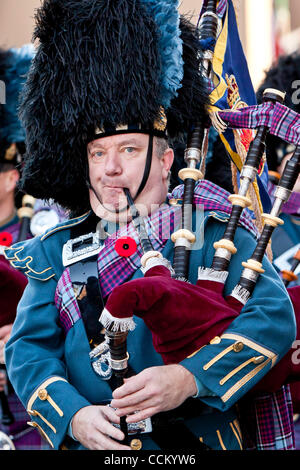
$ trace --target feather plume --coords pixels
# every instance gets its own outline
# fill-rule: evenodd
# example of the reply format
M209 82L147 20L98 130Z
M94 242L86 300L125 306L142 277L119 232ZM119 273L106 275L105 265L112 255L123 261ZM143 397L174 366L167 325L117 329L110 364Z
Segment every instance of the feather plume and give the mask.
M27 151L21 184L22 189L34 196L43 199L50 199L76 214L86 211L89 207L89 195L85 178L87 170L86 147L96 127L113 126L128 123L139 123L145 126L152 124L159 114L162 103L170 105L166 112L169 118L168 132L171 137L186 131L191 119L203 113L206 102L206 87L199 71L199 58L196 51L199 46L194 30L186 20L181 20L179 32L176 10L177 0L45 0L36 14L36 26L33 39L39 39L39 46L27 80L21 105L20 115L26 131L26 143ZM170 18L170 25L163 24L167 14Z

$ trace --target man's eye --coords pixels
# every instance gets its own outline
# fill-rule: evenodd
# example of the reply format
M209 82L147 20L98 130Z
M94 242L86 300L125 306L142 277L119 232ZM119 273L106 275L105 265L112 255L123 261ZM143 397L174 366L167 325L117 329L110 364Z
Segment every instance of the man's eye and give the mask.
M135 150L135 148L131 147L126 147L125 150L126 153L133 153Z
M97 152L95 152L91 155L94 157L95 157L99 158L103 156L103 152L99 151Z

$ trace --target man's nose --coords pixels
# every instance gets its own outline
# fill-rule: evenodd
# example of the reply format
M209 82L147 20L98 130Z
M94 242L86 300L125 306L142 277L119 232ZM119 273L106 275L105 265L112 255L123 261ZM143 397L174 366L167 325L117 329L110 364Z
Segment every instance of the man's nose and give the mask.
M108 175L122 174L122 166L121 159L119 154L116 150L112 150L107 154L105 162L105 173Z

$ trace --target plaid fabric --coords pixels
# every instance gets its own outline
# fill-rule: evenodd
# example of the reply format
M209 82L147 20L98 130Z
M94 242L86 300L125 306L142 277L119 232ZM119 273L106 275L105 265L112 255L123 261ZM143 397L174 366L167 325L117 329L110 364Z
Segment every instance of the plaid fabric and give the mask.
M137 233L132 223L131 223L110 236L104 241L104 245L98 256L98 263L99 281L103 297L107 297L114 287L130 279L134 272L141 267L140 260L143 254L139 242ZM181 212L180 207L174 207L164 204L155 214L145 219L146 229L153 246L154 250L161 251L170 237L176 227L178 227L181 220ZM67 267L61 277L58 283L55 295L55 304L60 313L60 323L66 334L74 324L81 316L80 311L74 293L70 276L69 270ZM137 250L131 257L120 257L115 250L115 243L118 238L127 236L133 238L137 243Z
M227 123L230 128L256 128L261 125L267 126L272 134L291 144L297 145L300 141L300 115L282 104L268 102L260 105L251 106L234 111L227 110L218 112L219 117Z
M228 1L226 0L221 0L218 2L217 9L217 15L222 18L227 7L227 5Z
M30 416L28 414L22 405L15 393L10 393L8 396L9 407L14 417L15 421L12 425L8 426L0 425L0 430L11 437L16 448L16 450L50 450L51 448L42 438L38 432L33 428L27 425L27 422L31 420ZM1 406L0 408L0 424L1 422Z
M288 201L282 206L282 213L291 214L291 215L300 214L300 193L292 192L290 196ZM274 201L275 197L274 198L275 191L277 186L270 182L269 181L268 189L271 200Z
M138 242L138 236L132 222L113 234L106 239L103 247L98 256L98 263L99 281L103 297L107 297L114 287L130 279L134 272L141 267L140 260L143 253ZM155 250L161 251L169 239L171 234L180 227L181 219L181 208L178 206L171 206L165 204L150 217L145 218L146 229L149 237ZM81 316L80 312L73 289L70 277L69 268L66 268L63 273L57 285L55 296L55 304L60 314L60 324L66 334L69 330ZM214 184L206 180L202 180L196 184L194 195L194 204L206 211L218 211L229 215L231 211L232 206L228 199L228 192ZM137 251L130 257L120 257L115 250L115 243L117 239L124 236L128 236L134 238L137 243ZM254 235L258 235L256 229L248 212L244 211L240 221L242 225ZM181 199L183 195L183 185L179 185L172 193L168 195L168 199Z
M98 266L100 285L104 298L110 293L115 286L124 282L141 266L140 260L143 254L136 231L132 223L130 223L105 240L105 249L100 252L98 259ZM170 207L165 203L156 213L149 217L145 218L146 230L155 251L156 250L161 251L169 239L175 228L179 226L181 219L181 211L179 207ZM137 251L131 256L126 258L118 256L115 250L115 243L117 239L124 236L133 237L137 243Z
M204 211L219 211L230 216L232 209L232 204L228 200L229 193L225 190L209 181L205 180L202 180L195 185L194 198L193 203L197 206L203 206ZM252 219L251 211L245 209L242 213L239 223L249 231L257 238L258 233ZM180 199L183 197L183 184L175 188L169 198Z
M75 297L72 283L70 277L69 268L66 268L63 273L59 281L56 289L55 298L55 304L57 308L60 313L60 324L63 330L66 334L69 330L80 317L81 319L81 314Z
M243 439L243 448L246 450L295 450L295 442L293 418L293 409L289 385L283 385L277 392L258 395L255 398L247 397L239 404L240 414L240 424L242 429Z

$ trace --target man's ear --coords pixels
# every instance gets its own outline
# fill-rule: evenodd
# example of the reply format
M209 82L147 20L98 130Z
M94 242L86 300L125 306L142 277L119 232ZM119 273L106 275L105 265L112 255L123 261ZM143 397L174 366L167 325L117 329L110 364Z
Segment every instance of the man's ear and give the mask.
M171 148L167 148L169 149L166 149L161 159L163 170L162 172L163 178L167 179L174 160L174 153L172 149Z
M20 178L20 174L18 170L17 169L13 169L8 171L7 172L5 180L5 188L8 193L14 191Z

